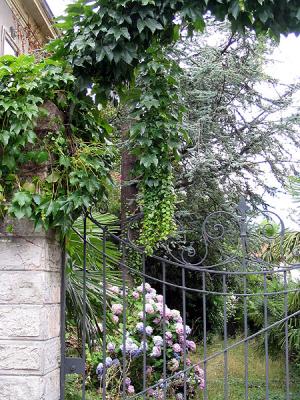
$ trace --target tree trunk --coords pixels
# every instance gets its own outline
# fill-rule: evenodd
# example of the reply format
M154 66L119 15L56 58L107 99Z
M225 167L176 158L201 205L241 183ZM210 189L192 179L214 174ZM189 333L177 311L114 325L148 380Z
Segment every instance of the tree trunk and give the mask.
M137 232L133 230L126 224L127 218L136 214L138 208L136 199L138 194L137 183L133 181L133 172L136 161L136 157L131 154L129 149L127 145L129 125L127 123L125 127L123 125L121 134L122 140L122 144L123 148L121 156L121 228L123 236L129 236L134 241L137 237Z

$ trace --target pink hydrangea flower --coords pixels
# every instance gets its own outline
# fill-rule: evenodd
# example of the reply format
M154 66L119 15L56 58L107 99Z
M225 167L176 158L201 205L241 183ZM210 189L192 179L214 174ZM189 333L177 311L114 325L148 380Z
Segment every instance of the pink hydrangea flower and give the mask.
M175 343L173 346L173 351L176 353L180 353L181 351L181 347L179 343Z
M163 296L161 295L157 295L156 298L158 303L163 303Z
M120 315L122 313L123 309L123 308L122 304L113 304L112 307L112 311L114 315Z
M133 291L132 294L133 298L135 299L139 299L140 295L139 294L137 291Z
M162 316L163 312L162 314L163 310L163 304L159 303L156 303L155 306L156 309Z
M135 393L135 389L133 385L129 385L127 389L129 395L130 394L134 394Z
M186 334L188 337L191 333L191 329L187 324L185 327Z
M157 325L158 324L160 323L161 319L162 318L155 318L153 321L153 323Z
M153 332L153 328L151 326L147 326L145 329L145 331L148 336L151 336Z
M171 332L170 331L166 331L165 333L165 337L167 340L171 340L173 336Z
M196 352L196 345L194 341L188 341L190 340L186 341L186 345L188 349L194 352L195 350Z
M183 344L185 341L185 339L183 335L180 335L178 339L180 344Z
M151 294L149 293L148 292L145 296L146 302L150 304L154 304L155 302Z
M153 338L153 342L155 346L163 346L163 338L160 336L154 336Z
M157 358L161 356L161 347L159 346L153 346L152 353L151 351L150 357L154 357Z
M116 286L112 286L110 289L113 293L118 294L120 293L120 289Z
M194 371L196 375L200 378L204 378L204 372L202 368L198 365L197 364L194 368Z
M118 323L119 321L119 317L115 315L114 314L112 318L114 323Z
M107 345L107 350L110 352L114 352L115 348L115 344L111 342L110 341Z
M145 283L145 288L147 292L150 292L151 288L151 285L149 283Z
M173 319L175 320L173 321L179 321L177 320L181 317L180 315L180 311L175 309L173 309L172 311L171 309L171 314Z
M177 334L179 335L183 335L184 333L184 325L183 327L182 323L176 323L175 327L176 331Z
M139 319L144 319L144 315L143 311L140 311L138 314Z
M131 379L128 377L126 377L125 380L125 385L128 386L131 384Z
M165 313L165 317L166 319L170 319L172 316L172 311L167 307L166 306Z
M145 305L145 309L146 313L150 314L154 314L155 312L155 311L152 305L148 303Z

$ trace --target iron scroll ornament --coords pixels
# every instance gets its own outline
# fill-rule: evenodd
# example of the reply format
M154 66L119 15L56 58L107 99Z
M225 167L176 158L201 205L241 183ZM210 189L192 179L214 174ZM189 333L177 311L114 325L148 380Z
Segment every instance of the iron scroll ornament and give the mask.
M230 265L241 264L243 259L246 259L247 265L255 264L256 269L258 264L260 269L269 268L274 266L269 262L265 262L255 250L251 248L251 243L261 241L265 243L269 243L276 238L280 237L280 244L282 259L284 259L282 244L285 232L285 226L281 217L273 211L265 210L255 210L255 212L247 205L245 198L241 197L240 201L233 208L232 212L221 210L209 213L204 220L198 233L202 244L202 250L201 254L195 246L195 242L189 239L189 233L197 234L192 221L188 224L183 222L180 218L176 217L177 230L173 236L164 242L160 243L160 248L163 252L163 256L154 256L194 270L199 269L225 269ZM136 243L131 234L136 229L137 229L143 218L142 212L132 217L128 218L125 225L125 238L123 233L121 241L140 253L144 253L144 248ZM220 248L221 259L212 265L209 261L210 249L217 244ZM276 224L279 228L275 235L271 235L267 233L268 228ZM232 244L231 249L224 249L226 246L226 239L230 239ZM263 225L258 223L259 217L263 217L265 221ZM198 259L195 258L199 255Z

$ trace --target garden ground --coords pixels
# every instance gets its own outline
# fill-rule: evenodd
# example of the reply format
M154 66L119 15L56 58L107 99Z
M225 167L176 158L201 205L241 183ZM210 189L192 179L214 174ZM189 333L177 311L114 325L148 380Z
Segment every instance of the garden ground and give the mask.
M249 370L249 400L265 400L265 359L259 352L255 343L249 344L249 362L248 366ZM228 352L228 375L229 393L228 398L231 400L240 400L244 398L245 387L244 384L244 348L240 346ZM208 377L207 382L208 400L224 400L223 378L224 374L224 357L222 355L208 362L207 371ZM279 354L275 359L269 359L269 400L282 400L286 399L284 390L285 386L284 361L284 354ZM81 400L80 389L75 377L68 377L67 381L66 400ZM293 370L291 374L290 400L299 400L300 396L300 376ZM214 354L222 349L223 343L220 339L216 339L208 347L208 354ZM87 391L86 400L98 400L103 397L95 392ZM193 362L197 362L197 357L201 358L201 353L194 356ZM197 400L203 400L203 392L197 398ZM228 344L234 343L237 339L230 339ZM115 399L109 399L107 396L107 400L117 400Z

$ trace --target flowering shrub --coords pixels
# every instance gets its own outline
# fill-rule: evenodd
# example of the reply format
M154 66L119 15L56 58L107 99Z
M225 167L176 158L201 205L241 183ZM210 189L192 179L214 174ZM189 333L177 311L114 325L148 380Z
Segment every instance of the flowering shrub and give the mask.
M102 355L101 361L97 366L96 372L101 385L103 385L103 377L106 372L106 389L116 400L125 386L128 396L143 390L143 367L144 353L146 356L146 381L148 389L147 398L162 399L165 391L170 395L180 399L184 386L184 380L186 380L186 389L191 397L205 386L203 370L197 365L187 370L185 374L181 371L191 366L190 353L196 351L196 343L188 338L191 332L190 326L184 325L179 310L170 310L164 302L163 296L155 292L157 291L146 282L145 287L145 302L143 298L143 285L128 290L126 294L127 303L125 312L121 303L112 304L111 310L115 328L113 336L107 335L106 357L104 362ZM126 337L123 341L123 320L126 314ZM124 358L126 362L125 381L123 382L122 370ZM167 381L163 383L165 369ZM166 366L164 370L164 361L166 361ZM118 287L113 290L119 291Z

